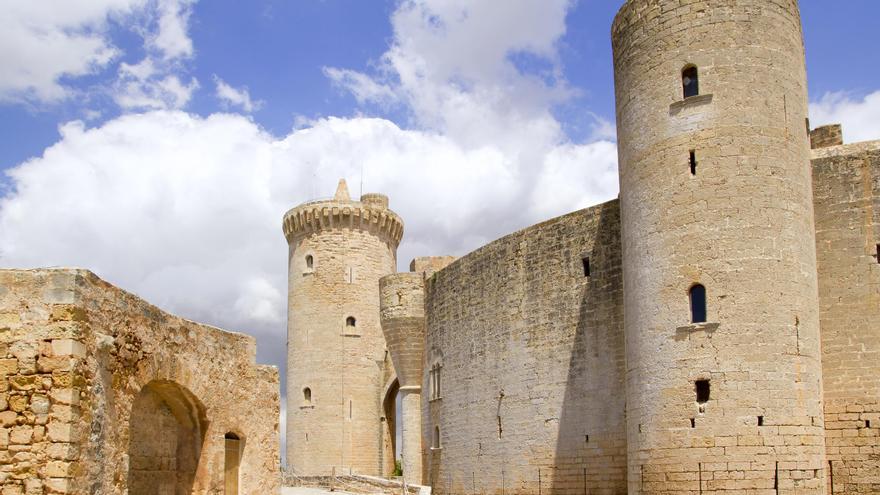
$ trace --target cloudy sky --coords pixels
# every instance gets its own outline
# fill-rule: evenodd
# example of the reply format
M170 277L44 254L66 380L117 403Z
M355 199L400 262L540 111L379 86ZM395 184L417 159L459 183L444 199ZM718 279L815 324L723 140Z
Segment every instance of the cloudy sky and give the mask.
M464 254L488 241L537 221L616 197L617 189L610 23L622 0L183 0L0 0L0 267L80 266L179 315L258 336L260 361L284 368L286 253L280 220L286 209L312 198L332 195L339 177L347 178L352 192L384 192L407 225L400 251L401 268L416 255ZM843 121L847 141L880 138L879 3L873 0L822 1L802 0L814 124Z

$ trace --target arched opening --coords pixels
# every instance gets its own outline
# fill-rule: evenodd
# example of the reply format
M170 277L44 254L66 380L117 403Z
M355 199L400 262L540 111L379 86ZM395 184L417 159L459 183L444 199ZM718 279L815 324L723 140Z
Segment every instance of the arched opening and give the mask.
M308 387L307 387L303 389L303 399L304 405L311 405L312 397L312 393L310 388Z
M699 86L698 71L697 67L693 65L688 65L682 71L682 82L684 98L686 98L699 95Z
M399 387L399 381L395 378L386 385L383 401L383 421L384 425L383 432L383 473L389 476L393 475L396 467L395 462L397 458L398 432L397 426Z
M307 269L313 269L314 260L312 255L306 255L305 260Z
M349 327L355 327L356 325L356 320L353 316L349 316L346 320L346 326Z
M707 321L707 308L706 289L702 284L697 284L692 286L689 292L691 319L692 323L702 323Z
M225 446L224 479L225 495L238 495L239 491L239 475L242 451L242 442L237 434L230 432L225 434L224 440Z
M197 469L200 459L206 424L205 408L193 394L176 383L168 381L153 381L144 386L134 401L129 422L129 458L128 493L132 495L150 495L158 493L192 493Z

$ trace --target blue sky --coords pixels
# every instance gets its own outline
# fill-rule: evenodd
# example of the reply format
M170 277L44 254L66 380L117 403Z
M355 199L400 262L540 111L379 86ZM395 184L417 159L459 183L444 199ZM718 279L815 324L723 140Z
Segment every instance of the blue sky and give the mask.
M413 256L462 254L524 226L616 197L617 179L610 24L622 1L518 0L493 1L459 0L366 1L362 0L0 0L0 170L0 267L79 266L182 316L257 336L259 360L284 368L287 248L279 224L286 209L314 197L332 195L339 177L347 178L352 192L384 192L407 225L398 258L403 269ZM843 122L848 141L880 138L879 2L873 0L802 2L813 124Z
M184 109L203 115L223 110L214 94L212 80L215 74L234 87L247 86L252 97L265 102L261 109L252 114L256 123L275 135L285 135L294 125L294 117L347 116L362 112L387 117L403 125L408 125L405 113L359 106L352 95L333 85L321 70L324 66L341 67L362 71L370 71L387 48L393 34L389 18L396 5L396 1L326 0L283 1L279 0L248 1L216 0L193 4L189 32L196 52L184 71L199 80L201 85ZM880 45L880 30L876 29L876 19L880 18L880 3L870 0L846 0L829 8L826 2L807 0L802 3L811 95L813 101L827 93L844 91L856 99L879 89L880 68L876 47ZM621 1L579 1L566 17L566 34L559 40L559 55L566 80L582 95L555 110L573 138L589 138L587 110L613 121L613 80L608 29ZM32 156L39 156L44 148L58 140L58 123L83 118L85 110L100 110L103 116L89 126L119 115L120 109L96 87L115 77L115 63L91 75L66 79L72 87L96 92L85 103L79 98L49 105L36 100L25 103L7 102L0 106L0 168L7 169ZM111 40L125 52L116 61L134 63L145 54L139 37L124 20L109 23ZM529 61L519 62L528 70Z

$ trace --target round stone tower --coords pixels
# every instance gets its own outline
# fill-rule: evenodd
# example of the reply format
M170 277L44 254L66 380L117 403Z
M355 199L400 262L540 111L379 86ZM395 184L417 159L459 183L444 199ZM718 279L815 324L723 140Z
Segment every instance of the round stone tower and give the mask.
M409 483L423 484L423 456L421 422L421 386L423 374L425 331L425 313L424 272L406 272L385 276L380 281L380 308L381 322L388 348L400 384L402 430L401 434L402 448L402 466L404 476Z
M282 229L289 245L288 350L287 391L287 445L288 467L297 475L313 476L347 472L381 476L383 434L381 402L385 345L379 317L379 278L396 271L396 251L403 232L403 221L388 206L388 197L377 194L364 194L359 202L350 199L345 182L341 180L334 199L303 204L285 213Z
M797 0L628 0L617 15L612 30L615 69L625 302L629 494L694 494L730 490L737 493L824 493L824 455L817 285L808 131L805 59Z

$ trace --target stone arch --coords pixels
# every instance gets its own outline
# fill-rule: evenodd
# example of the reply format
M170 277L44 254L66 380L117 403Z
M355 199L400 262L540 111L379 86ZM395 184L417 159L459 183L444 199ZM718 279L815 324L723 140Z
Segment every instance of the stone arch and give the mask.
M399 389L399 382L395 374L385 385L383 395L382 402L384 422L383 443L383 475L389 475L395 469L395 461L397 457L397 400Z
M146 384L134 399L129 424L129 439L128 494L133 495L150 495L158 493L181 494L192 493L201 456L207 424L205 407L192 392L175 382L164 380L155 380Z

